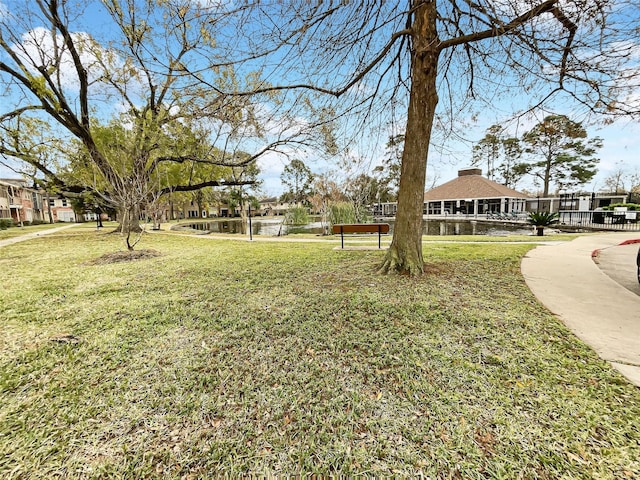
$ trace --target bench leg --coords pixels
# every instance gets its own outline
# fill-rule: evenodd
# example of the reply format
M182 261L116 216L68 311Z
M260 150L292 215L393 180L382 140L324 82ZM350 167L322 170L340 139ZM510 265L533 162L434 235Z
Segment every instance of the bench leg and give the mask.
M343 228L342 225L340 229L341 237L341 249L344 249L344 235Z

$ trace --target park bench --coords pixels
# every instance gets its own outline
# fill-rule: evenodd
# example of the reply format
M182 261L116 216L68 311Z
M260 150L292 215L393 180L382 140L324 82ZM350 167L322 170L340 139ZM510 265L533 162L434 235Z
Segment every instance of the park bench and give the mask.
M337 224L333 225L333 234L340 234L341 238L341 248L344 249L344 234L371 234L378 233L378 247L381 248L381 234L389 234L390 226L386 223L371 223L367 224Z

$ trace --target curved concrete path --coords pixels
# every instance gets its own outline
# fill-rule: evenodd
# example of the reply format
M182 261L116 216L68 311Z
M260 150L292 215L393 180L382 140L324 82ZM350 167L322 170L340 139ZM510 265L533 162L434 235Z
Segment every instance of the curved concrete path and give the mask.
M49 229L45 230L41 230L14 237L8 238L0 241L0 247L1 247L24 241L42 236L47 235L76 226L78 224L69 224L59 227Z
M640 296L618 283L603 271L592 259L593 251L615 247L626 241L640 238L640 232L598 234L580 237L570 242L554 245L541 245L530 251L522 261L521 270L527 284L536 297L553 313L557 315L578 337L593 348L600 357L608 361L635 385L640 386ZM635 265L629 270L635 279Z

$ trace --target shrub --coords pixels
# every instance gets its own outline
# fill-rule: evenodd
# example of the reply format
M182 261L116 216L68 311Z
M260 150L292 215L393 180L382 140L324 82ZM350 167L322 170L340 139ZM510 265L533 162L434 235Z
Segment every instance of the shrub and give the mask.
M285 214L285 223L289 225L305 225L309 223L309 217L307 209L304 207L290 207Z
M356 223L357 220L355 210L352 203L346 202L338 202L331 205L329 215L329 220L330 226L337 224L345 224Z
M616 207L625 207L630 211L640 211L640 204L630 203L616 203L618 204L613 204L603 207L603 210L609 210L613 211Z
M9 218L0 218L0 230L5 230L13 226L13 219Z
M536 227L538 236L543 236L544 227L554 224L558 221L558 214L549 212L530 212L529 215L528 222Z

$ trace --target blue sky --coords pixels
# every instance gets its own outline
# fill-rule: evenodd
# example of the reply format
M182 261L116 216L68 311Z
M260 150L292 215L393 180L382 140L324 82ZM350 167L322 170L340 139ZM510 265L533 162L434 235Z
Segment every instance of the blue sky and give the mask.
M443 141L437 134L432 142L436 145L431 149L428 170L427 185L443 183L455 177L458 169L468 167L471 162L471 154L473 143L481 139L484 135L486 128L496 123L502 123L509 113L516 108L521 108L525 99L515 94L510 98L501 99L495 105L495 110L484 109L473 119L462 119L464 139L452 136ZM604 187L604 179L618 169L623 168L630 174L640 171L640 160L637 155L640 150L640 124L621 120L612 124L604 126L595 124L588 126L589 137L598 136L603 139L603 146L598 155L600 159L599 172L594 180L583 189L597 191ZM289 158L299 158L306 162L315 173L331 172L336 175L343 173L337 158L332 161L310 151L303 151L296 148L285 148L290 156L274 153L266 155L258 161L262 169L263 193L270 195L282 194L280 175ZM349 153L355 156L368 157L366 164L372 167L379 164L384 151L384 143L391 131L381 131L377 139L364 139L351 146ZM107 28L101 20L102 16L94 9L88 9L81 21L86 30L96 34L105 32ZM517 131L511 128L509 133L520 135L536 123L535 118L522 121ZM560 104L552 112L566 114L573 118L570 106ZM11 177L16 175L0 165L0 177ZM213 5L224 2L217 0L192 0L201 3ZM530 183L522 182L519 186L530 189L535 188ZM18 0L5 0L6 6ZM4 8L0 0L0 17ZM540 113L538 120L543 117Z

